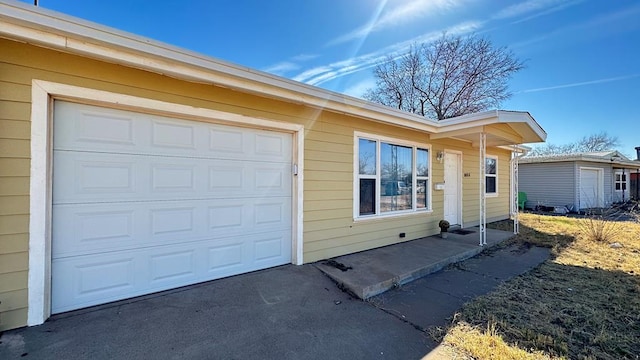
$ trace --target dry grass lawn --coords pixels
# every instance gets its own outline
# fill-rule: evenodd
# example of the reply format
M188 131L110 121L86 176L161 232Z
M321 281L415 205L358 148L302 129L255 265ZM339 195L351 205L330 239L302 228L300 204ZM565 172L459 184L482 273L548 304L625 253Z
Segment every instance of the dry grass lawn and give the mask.
M440 340L452 348L458 359L540 359L558 358L575 359L640 359L640 222L594 222L586 219L530 214L520 214L520 233L513 241L552 248L552 258L534 270L501 285L496 291L466 304L456 317L451 327L440 333ZM601 232L593 226L606 227L604 240L593 234ZM509 227L511 223L501 223L498 227ZM620 247L612 247L611 243L620 243Z

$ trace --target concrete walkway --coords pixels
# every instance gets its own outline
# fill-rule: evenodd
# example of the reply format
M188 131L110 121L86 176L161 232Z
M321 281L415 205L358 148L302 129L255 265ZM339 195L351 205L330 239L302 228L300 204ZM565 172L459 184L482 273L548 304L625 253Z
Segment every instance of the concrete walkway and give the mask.
M438 271L450 264L459 262L477 255L485 249L502 242L514 236L513 232L508 232L491 229L487 229L487 245L483 247L479 246L479 227L466 229L469 233L463 235L449 232L448 239L443 239L437 235L375 249L338 257L330 260L316 263L316 267L333 279L340 287L361 299L366 299Z

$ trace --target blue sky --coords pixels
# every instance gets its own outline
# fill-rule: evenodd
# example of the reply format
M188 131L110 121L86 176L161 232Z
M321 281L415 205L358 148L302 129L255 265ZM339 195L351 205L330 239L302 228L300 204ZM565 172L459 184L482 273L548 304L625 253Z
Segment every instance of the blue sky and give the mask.
M605 131L621 140L623 153L635 157L634 146L640 146L640 120L637 109L640 97L640 2L636 0L515 0L298 0L276 1L224 0L158 1L126 0L92 1L66 0L40 0L40 6L192 50L217 58L357 97L374 84L372 68L388 54L402 53L412 44L429 41L446 31L451 34L476 34L489 38L495 45L509 48L528 65L509 82L514 97L502 104L501 109L529 111L548 133L547 141L558 144L575 141L585 135Z

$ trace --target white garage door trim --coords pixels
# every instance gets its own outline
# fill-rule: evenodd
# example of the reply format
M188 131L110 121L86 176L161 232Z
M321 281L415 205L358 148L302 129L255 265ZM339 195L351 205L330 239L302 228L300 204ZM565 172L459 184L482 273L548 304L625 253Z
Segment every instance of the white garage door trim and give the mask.
M298 175L293 179L292 230L292 263L303 264L302 252L303 172L304 126L248 117L242 115L195 107L63 84L39 80L32 80L31 133L30 211L28 296L29 303L27 324L31 326L43 323L51 315L51 200L52 196L51 161L53 99L68 100L128 110L134 110L190 120L202 121L287 132L293 134L293 163L297 165Z

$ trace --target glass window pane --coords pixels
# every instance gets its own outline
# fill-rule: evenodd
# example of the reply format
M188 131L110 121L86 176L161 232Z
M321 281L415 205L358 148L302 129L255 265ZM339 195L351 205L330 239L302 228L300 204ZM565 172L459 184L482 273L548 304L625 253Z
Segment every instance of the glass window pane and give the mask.
M486 158L486 174L496 174L497 164L497 159L493 158Z
M412 176L412 148L384 143L381 143L381 200L380 211L385 212L412 209L412 190L411 192Z
M417 149L417 155L416 166L417 176L429 176L428 172L429 158L429 154L428 150L424 149Z
M375 214L375 202L376 194L375 187L376 179L360 179L360 186L359 215L370 215Z
M371 140L365 139L359 139L359 173L362 175L376 175L376 142Z
M627 188L626 184L627 186L626 182L623 182L622 185L622 190L626 191L627 189Z
M419 209L423 209L427 208L428 190L429 192L428 180L417 180L417 208Z
M496 193L496 177L490 176L486 176L486 193Z

